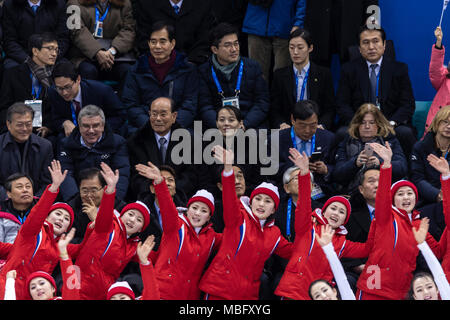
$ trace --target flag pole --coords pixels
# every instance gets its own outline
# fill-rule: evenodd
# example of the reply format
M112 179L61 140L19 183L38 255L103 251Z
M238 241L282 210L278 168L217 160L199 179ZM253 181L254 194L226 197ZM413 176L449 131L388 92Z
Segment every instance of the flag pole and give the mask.
M441 13L440 24L439 22L439 26L440 28L442 23L443 17L444 11L445 11L449 2L449 0L444 0L443 4L443 8Z

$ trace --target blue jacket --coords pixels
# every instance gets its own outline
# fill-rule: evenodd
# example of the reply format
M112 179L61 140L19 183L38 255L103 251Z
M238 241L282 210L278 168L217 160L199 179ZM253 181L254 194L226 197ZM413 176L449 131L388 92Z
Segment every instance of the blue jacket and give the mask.
M278 37L287 39L293 26L297 26L303 28L306 8L306 0L274 0L270 8L263 8L262 6L254 5L249 3L247 9L243 24L242 31L249 34L268 37Z
M79 172L84 169L95 167L100 169L100 163L104 162L110 166L112 170L119 169L119 179L116 189L116 197L122 201L125 197L128 189L130 173L130 167L128 151L126 141L122 136L113 133L109 127L105 124L105 129L102 137L100 141L90 149L82 145L80 140L81 136L77 126L68 137L64 138L62 142L61 151L58 156L58 159L61 163L62 170L68 170L67 176L61 186L60 190L63 200L67 202L79 193L77 181Z
M137 62L130 68L125 81L122 96L122 100L128 112L128 133L131 134L144 125L149 119L148 111L152 101L156 98L163 96L170 97L174 100L176 105L177 117L177 121L183 128L190 128L192 125L197 112L198 86L198 75L195 66L188 62L185 55L177 52L175 64L169 71L161 85L150 68L149 61L149 53L140 56Z
M242 57L243 65L243 73L239 97L239 106L244 120L243 122L246 129L265 127L270 105L268 86L262 75L261 68L257 62L246 57ZM201 65L198 70L200 75L199 102L199 115L203 121L203 128L216 128L216 115L218 110L222 105L222 97L219 93L212 76L211 66L212 62L210 57L209 61ZM219 82L224 92L224 97L234 97L239 71L239 63L233 71L229 82L223 73L214 68Z

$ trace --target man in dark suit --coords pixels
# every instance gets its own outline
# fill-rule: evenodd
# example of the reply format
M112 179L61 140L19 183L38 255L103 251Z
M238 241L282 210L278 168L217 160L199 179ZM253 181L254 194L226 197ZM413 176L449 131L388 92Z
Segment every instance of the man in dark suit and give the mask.
M176 50L185 53L188 57L189 61L198 65L206 61L209 55L208 37L208 33L214 23L211 0L176 0L171 1L167 0L136 0L135 5L137 32L137 40L138 48L141 53L148 51L148 39L150 39L151 25L158 21L165 21L173 25L176 30Z
M165 164L174 168L177 176L177 186L189 197L195 190L195 182L197 178L192 164L175 164L172 158L171 153L177 142L172 140L171 137L174 130L182 128L176 121L177 113L175 110L175 103L172 99L165 97L161 97L156 99L151 103L149 111L149 121L142 127L132 134L128 141L128 148L130 157L131 171L130 193L138 198L140 194L149 190L150 184L149 180L139 175L135 169L135 165L140 163L146 165L149 161L158 166Z
M297 29L290 34L289 41L289 50L292 64L287 67L279 69L274 72L271 91L271 108L269 114L271 128L278 128L283 129L289 126L290 122L290 116L297 99L312 100L318 103L319 109L319 124L323 129L332 130L335 114L335 99L332 76L330 70L316 64L310 60L310 55L314 50L312 38L309 32L303 29ZM304 94L301 98L301 89L304 81L306 81Z
M362 176L357 190L351 196L350 201L352 209L352 212L346 225L345 226L348 232L347 237L348 240L356 242L366 242L369 232L372 220L375 213L375 201L380 172L378 167L368 167ZM367 259L353 259L345 258L342 261L346 271L347 277L351 285L355 290L358 278L364 267L364 265Z
M126 134L124 125L126 117L126 111L122 107L122 103L111 87L96 80L82 80L74 65L70 62L63 62L56 65L53 70L52 77L56 86L49 88L47 98L43 103L43 108L50 111L50 117L44 123L48 122L48 125L54 134L59 135L60 138L69 136L77 124L77 119L79 111L86 105L96 105L104 111L106 117L106 121L113 132L125 136Z
M313 174L313 178L312 199L321 201L325 198L329 197L335 193L330 182L334 165L336 142L335 136L332 132L318 128L318 107L317 103L311 100L301 100L295 104L291 117L291 128L284 129L279 132L279 167L277 183L282 189L281 180L281 175L293 164L289 158L289 148L295 148L301 152L305 152L310 158L310 170Z
M360 33L360 49L361 57L346 64L342 67L340 80L336 98L338 115L341 127L336 134L340 137L353 117L356 110L364 103L372 103L378 106L384 115L395 129L396 134L405 154L409 158L416 136L412 124L412 119L415 109L415 102L407 65L397 61L391 60L384 56L386 45L386 35L383 29L370 29L363 27Z

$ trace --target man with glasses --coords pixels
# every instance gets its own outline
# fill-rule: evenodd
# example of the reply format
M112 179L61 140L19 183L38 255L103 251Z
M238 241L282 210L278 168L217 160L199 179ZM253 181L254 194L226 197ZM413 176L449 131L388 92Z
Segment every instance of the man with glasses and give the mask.
M262 72L259 64L255 61L240 55L240 47L238 39L238 30L230 24L225 23L221 23L211 30L210 37L210 42L212 54L208 61L199 67L200 78L199 99L199 114L203 123L203 128L216 128L216 114L218 109L224 105L233 105L240 109L244 119L243 122L245 129L254 128L262 128L267 127L267 117L269 110L269 96L267 83L263 78Z
M29 175L32 179L35 193L36 196L40 196L51 181L51 177L48 169L53 159L53 150L50 142L32 133L34 112L32 108L22 102L17 102L9 107L6 116L6 124L8 131L0 135L0 162L1 166L0 175L0 199L6 199L6 194L4 185L7 178L14 173L24 173Z
M56 36L51 33L44 33L42 34L35 34L30 37L28 45L30 56L26 58L25 62L14 67L5 70L4 77L9 81L4 81L0 93L0 120L2 131L6 131L5 121L7 108L15 102L24 102L32 107L35 111L36 118L33 126L37 129L37 134L43 137L47 136L49 132L48 124L42 123L45 117L43 117L42 102L46 97L48 88L54 83L51 74L59 52L59 48Z
M78 186L76 182L79 177L80 171L87 168L100 168L100 163L103 162L107 164L114 170L119 170L119 179L116 190L116 197L121 200L125 198L128 189L130 173L130 168L129 159L126 141L123 137L113 132L106 123L104 112L98 107L94 105L87 105L81 109L77 118L78 125L69 136L63 139L61 149L58 155L63 170L68 170L68 174L60 188L60 193L64 201L67 202L79 193Z
M331 183L332 172L334 168L335 161L334 161L337 144L335 136L332 132L318 128L318 112L319 108L316 102L309 100L300 100L295 105L291 115L291 128L284 129L279 132L279 159L280 163L277 181L279 185L282 180L282 175L287 169L293 165L289 157L289 148L295 148L301 153L305 153L310 159L309 168L313 175L312 198L314 200L322 201L332 196L335 192Z
M57 143L60 143L61 139L70 135L73 130L77 125L77 118L80 111L84 106L91 104L98 106L104 111L107 122L115 133L125 136L126 132L124 124L126 119L126 115L125 111L122 107L122 103L111 87L99 81L82 79L75 67L71 62L65 61L54 66L52 77L55 85L48 90L48 96L43 103L43 109L48 110L48 118L49 126L53 133L58 136Z

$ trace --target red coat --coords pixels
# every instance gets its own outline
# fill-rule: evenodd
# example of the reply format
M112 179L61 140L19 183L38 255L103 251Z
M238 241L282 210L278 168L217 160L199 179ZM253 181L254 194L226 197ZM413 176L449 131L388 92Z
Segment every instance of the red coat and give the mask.
M250 208L237 198L235 187L235 178L233 174L227 177L222 175L223 195L223 216L225 227L223 233L222 245L200 282L200 289L208 294L230 300L256 300L259 296L260 278L262 274L265 262L273 252L288 260L292 251L292 244L283 238L278 227L274 225L274 221L269 221L262 227L258 218L253 215Z
M419 250L412 231L412 227L418 228L420 224L420 215L416 210L412 214L412 223L406 212L398 209L392 205L391 184L392 168L387 169L381 168L379 184L376 197L376 214L371 226L374 230L374 243L364 269L359 278L356 286L365 293L382 297L385 299L400 300L404 300L410 287L414 269L416 268L416 260ZM435 255L439 258L442 257L441 247L429 233L426 240Z
M155 186L155 191L159 202L162 220L163 233L157 259L155 265L156 278L157 278L162 299L167 300L199 300L201 292L198 285L208 259L212 251L216 251L221 242L222 235L215 232L210 224L203 227L197 234L185 215L179 215L173 202L166 184L164 180L159 184Z
M327 224L327 221L323 218L320 209L312 212L311 205L311 190L310 173L304 175L298 175L299 196L295 213L295 229L296 235L294 243L294 250L287 266L278 286L275 291L276 295L297 300L310 300L308 292L309 287L312 282L318 279L324 279L330 282L333 278L333 274L328 261L322 249L315 239L315 233L321 234L321 225ZM341 227L335 234L332 241L338 257L359 258L367 257L371 240L370 232L367 243L360 243L348 241L345 236L347 232L345 228ZM317 223L313 223L312 216L316 218Z
M160 300L160 292L157 279L156 278L154 268L151 262L147 265L142 265L140 262L140 268L143 285L142 295L139 300Z
M442 267L445 273L447 279L450 283L450 235L448 231L448 226L450 226L450 179L444 180L441 177L441 187L443 191L443 209L446 226L442 235L440 243L441 247L441 252L443 255L442 263Z
M136 254L136 250L139 239L139 237L127 238L126 230L120 219L114 211L114 207L115 193L111 194L104 192L94 228L87 227L85 237L80 246L79 253L76 259L75 264L80 267L81 273L81 288L80 295L82 300L105 300L110 286L116 281L120 274L126 266Z
M30 299L28 291L25 287L25 282L29 274L38 271L44 271L51 274L59 261L59 251L57 245L57 240L54 236L53 225L47 222L46 219L53 204L59 192L51 193L48 185L41 198L31 210L28 217L20 229L8 256L8 260L0 272L0 297L4 297L4 290L6 278L6 273L11 270L17 270L17 276L15 284L17 300L21 300Z

